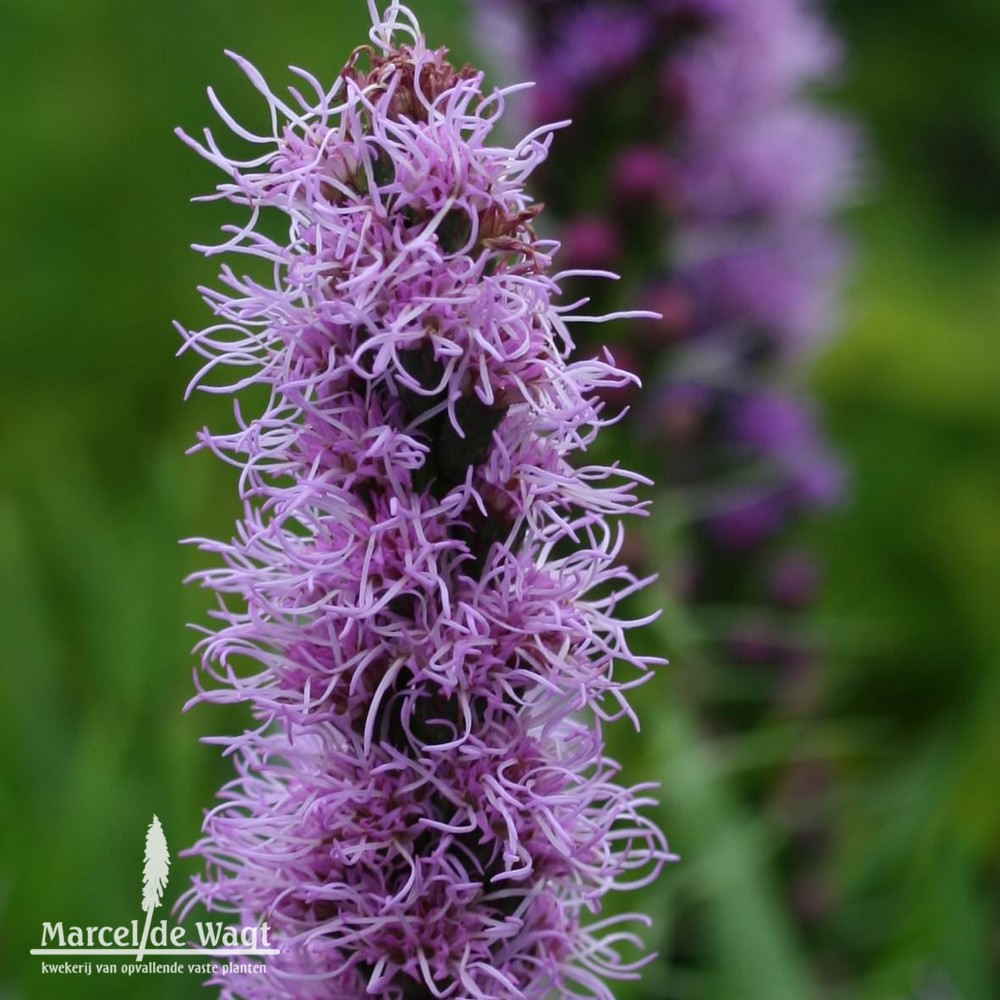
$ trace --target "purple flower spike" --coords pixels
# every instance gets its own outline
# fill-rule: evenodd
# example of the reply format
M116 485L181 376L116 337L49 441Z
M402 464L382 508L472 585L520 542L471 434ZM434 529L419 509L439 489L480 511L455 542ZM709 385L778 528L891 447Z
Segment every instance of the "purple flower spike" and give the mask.
M194 701L250 703L255 725L240 736L218 738L237 765L192 852L207 864L181 903L236 913L245 925L266 921L280 950L262 974L217 977L226 998L612 998L604 979L636 978L641 942L627 927L641 915L597 919L605 892L647 884L671 856L661 832L639 812L652 804L647 786L624 787L603 751L602 722L633 716L625 697L656 661L630 653L615 605L645 584L620 565L621 515L642 512L631 491L641 476L578 461L604 422L600 397L631 385L635 378L600 358L569 363L571 322L596 320L555 305L560 276L549 271L555 244L537 239L524 181L546 155L551 133L541 128L510 149L488 144L507 92L483 92L482 73L450 66L443 50L429 50L410 12L394 2L330 88L298 69L304 86L278 97L249 63L235 59L268 104L272 131L257 136L236 123L210 91L221 118L256 154L238 159L223 153L212 132L184 140L227 175L214 197L244 208L249 216L204 253L246 254L267 266L253 278L223 264L220 289L204 292L216 321L202 331L183 331L184 349L205 358L191 385L216 393L263 387L267 407L228 433L202 432L199 444L239 467L244 513L230 542L198 540L220 563L196 576L217 597L216 626L199 644L206 681Z

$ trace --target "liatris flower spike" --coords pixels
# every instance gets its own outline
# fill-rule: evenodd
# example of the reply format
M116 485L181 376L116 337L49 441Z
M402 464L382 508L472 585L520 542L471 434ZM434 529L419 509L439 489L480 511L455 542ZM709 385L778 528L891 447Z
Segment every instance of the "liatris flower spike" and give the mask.
M231 542L199 541L222 565L197 575L218 598L215 629L205 631L197 701L250 703L255 725L242 735L217 739L234 756L238 777L223 789L193 850L207 865L181 903L235 912L245 924L266 920L280 952L261 974L219 976L224 998L472 998L613 997L604 979L634 978L644 962L633 916L599 918L605 893L649 883L670 856L662 833L639 811L652 804L647 786L623 787L603 750L602 723L632 714L625 697L655 662L630 652L615 605L644 584L619 565L620 515L641 512L632 490L641 477L577 460L605 422L600 396L633 380L606 357L569 363L571 323L598 320L554 304L563 275L549 272L555 244L537 239L524 181L547 153L551 130L539 128L511 149L488 144L508 91L483 92L482 73L448 64L444 50L429 50L410 11L394 2L330 88L296 69L305 86L279 98L250 64L234 56L270 108L271 134L257 135L238 124L210 91L222 120L260 153L242 161L225 155L210 132L187 142L228 176L212 197L246 208L250 219L203 252L244 254L266 263L265 280L221 268L222 289L203 292L217 322L185 337L184 349L206 358L192 385L217 393L264 386L265 412L250 418L237 406L234 432L200 434L200 445L239 467L243 514ZM270 216L286 216L288 238L274 239ZM224 365L238 370L229 385L210 381Z

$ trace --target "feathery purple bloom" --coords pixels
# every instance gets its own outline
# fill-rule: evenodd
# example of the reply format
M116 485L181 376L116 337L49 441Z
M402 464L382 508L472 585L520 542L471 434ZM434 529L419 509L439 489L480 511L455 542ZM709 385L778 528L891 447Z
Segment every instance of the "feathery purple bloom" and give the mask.
M549 130L536 130L512 148L489 144L506 92L483 93L481 73L454 67L426 45L410 12L394 2L330 88L298 69L303 86L280 98L249 63L234 57L270 108L271 133L257 136L237 123L209 91L223 122L260 152L242 160L223 153L211 132L186 141L228 176L213 197L247 208L249 219L204 253L245 254L266 265L266 280L221 267L222 289L203 291L217 322L185 336L185 348L206 359L192 384L219 393L259 385L269 393L264 413L246 417L238 405L234 432L202 432L200 444L240 468L243 516L231 541L200 541L221 563L197 576L217 597L216 626L199 645L208 682L195 700L250 703L256 727L237 737L217 739L234 757L238 776L223 789L193 852L207 862L183 903L231 911L247 924L266 919L281 950L264 975L220 977L225 997L612 997L603 979L635 977L641 941L626 927L639 916L595 920L607 891L647 884L670 856L662 835L639 811L651 803L647 787L623 788L602 748L601 723L631 715L624 692L644 680L653 660L630 653L616 605L644 584L618 564L621 515L642 512L632 490L641 477L581 460L604 420L599 396L634 381L607 358L568 362L571 323L589 319L555 303L563 276L549 272L556 244L536 238L524 182L548 152ZM287 237L273 238L275 216L285 218ZM211 381L223 366L236 372L230 382Z

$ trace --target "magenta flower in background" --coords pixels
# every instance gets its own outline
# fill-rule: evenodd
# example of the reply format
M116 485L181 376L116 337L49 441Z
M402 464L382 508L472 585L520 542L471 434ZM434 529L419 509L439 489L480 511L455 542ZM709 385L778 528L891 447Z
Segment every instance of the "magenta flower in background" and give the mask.
M838 69L840 50L813 0L472 0L476 29L501 80L528 75L539 85L521 99L526 128L557 115L570 120L539 175L537 191L547 206L545 222L576 266L619 270L626 279L614 287L581 275L566 290L571 299L587 296L599 309L614 310L620 299L642 302L661 318L602 331L620 357L634 360L643 382L604 397L632 405L628 417L605 440L616 454L670 491L660 507L677 526L636 539L632 550L673 582L677 599L692 609L705 641L687 676L706 729L728 738L727 751L739 760L740 736L774 720L815 718L821 712L821 644L801 617L819 590L823 569L797 536L804 522L842 500L845 472L829 447L802 374L835 325L838 279L846 253L834 217L857 184L857 138L852 126L822 107L815 93ZM759 813L769 775L747 777L745 791ZM792 744L781 765L793 771L802 748ZM692 942L683 919L676 940L681 954ZM816 908L801 917L815 922Z
M576 266L620 270L628 280L614 291L588 277L576 278L568 293L588 296L602 308L614 309L617 296L636 297L662 318L611 330L618 354L640 364L644 388L628 386L630 438L625 455L687 507L689 526L676 557L688 560L686 601L696 604L740 606L735 621L744 621L747 602L761 607L760 628L768 628L768 569L803 518L840 500L844 479L802 386L801 369L834 324L836 286L845 251L831 219L855 186L856 142L852 127L818 106L809 89L836 72L839 50L811 0L542 0L475 0L476 23L500 73L533 76L539 85L524 101L529 128L556 110L572 120L539 176L539 191L549 208L546 220ZM736 648L722 626L714 637L720 650Z
M199 644L207 682L196 701L249 703L256 724L242 735L218 740L234 757L238 776L223 789L194 850L207 864L182 904L231 911L248 925L265 919L282 951L261 975L219 977L224 997L494 998L612 997L604 979L636 977L641 943L628 926L642 916L598 917L606 892L647 884L670 856L662 834L639 811L651 804L646 787L624 788L603 749L602 723L632 715L624 694L647 677L652 660L630 653L616 604L644 584L619 564L621 515L641 512L632 490L640 477L584 459L604 419L600 397L635 381L606 357L568 362L575 311L555 304L563 276L550 270L554 243L537 238L524 182L547 155L550 132L538 129L511 148L490 144L506 92L484 92L481 73L449 65L442 50L429 50L410 12L394 2L330 88L298 69L301 84L282 99L245 60L235 58L270 108L271 133L257 136L237 123L209 91L222 120L254 149L242 160L223 153L212 133L186 141L227 175L214 197L245 208L249 217L204 253L245 254L254 277L223 264L220 289L203 293L217 320L203 331L184 332L185 349L206 359L193 384L214 393L261 386L268 402L259 416L236 409L236 430L201 433L200 445L239 467L243 514L231 541L200 541L221 563L197 576L217 597L216 626ZM212 377L227 366L235 376L219 385Z

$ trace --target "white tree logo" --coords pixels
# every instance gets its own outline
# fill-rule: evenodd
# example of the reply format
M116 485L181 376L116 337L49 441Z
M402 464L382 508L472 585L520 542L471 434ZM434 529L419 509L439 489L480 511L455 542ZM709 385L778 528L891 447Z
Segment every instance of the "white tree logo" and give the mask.
M142 907L147 915L137 956L137 962L142 960L148 937L152 915L155 908L160 906L163 892L168 881L170 857L162 827L155 813L147 831L144 856Z

